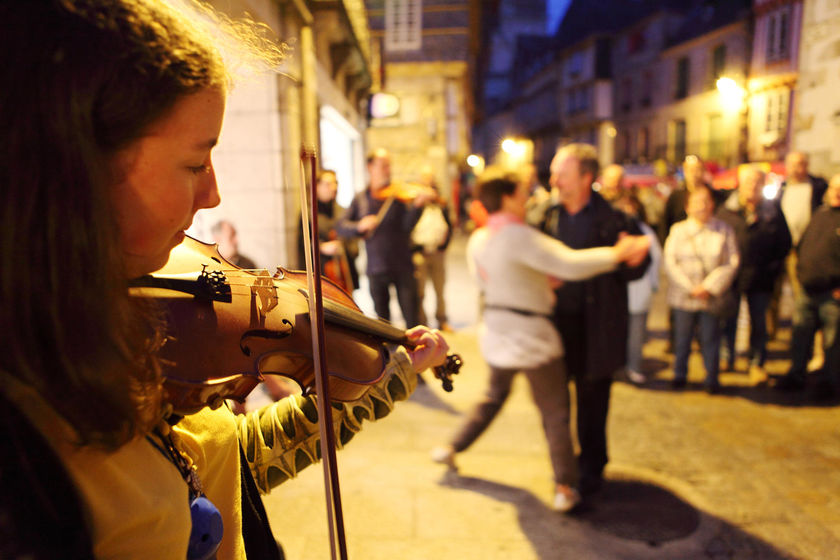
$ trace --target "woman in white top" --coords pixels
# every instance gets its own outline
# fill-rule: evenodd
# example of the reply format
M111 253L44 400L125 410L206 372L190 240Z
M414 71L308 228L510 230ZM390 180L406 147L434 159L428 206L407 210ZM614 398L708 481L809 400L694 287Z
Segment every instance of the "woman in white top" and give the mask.
M700 186L690 193L686 205L687 219L674 224L666 241L664 249L664 267L669 280L668 301L674 312L675 345L674 378L673 383L675 388L685 387L687 376L687 367L695 326L699 324L700 343L706 372L705 388L708 392L713 393L719 390L718 378L721 331L721 319L708 311L710 298L721 297L729 288L739 267L739 257L733 230L727 223L713 217L714 203L711 191L708 186Z
M477 196L489 213L488 224L472 234L467 247L468 265L481 290L483 301L483 314L480 335L481 352L490 367L489 385L485 395L478 403L449 445L434 450L433 458L454 468L454 454L465 450L481 435L498 413L508 396L514 375L521 370L528 377L534 401L541 413L553 468L556 486L554 509L565 512L570 510L581 500L576 489L576 471L569 429L569 397L565 369L560 364L563 351L561 341L550 317L554 304L553 279L580 280L613 270L620 262L636 263L644 259L650 243L645 236L623 238L613 247L596 248L577 251L525 224L527 185L513 174L491 167L482 175L477 186Z

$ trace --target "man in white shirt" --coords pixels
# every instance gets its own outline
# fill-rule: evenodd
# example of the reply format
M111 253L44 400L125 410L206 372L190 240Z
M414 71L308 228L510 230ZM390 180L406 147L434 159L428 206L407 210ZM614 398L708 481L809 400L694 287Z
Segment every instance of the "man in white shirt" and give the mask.
M771 338L775 335L776 326L778 321L779 301L782 285L786 277L790 281L794 296L797 300L801 294L802 289L796 273L797 260L796 251L802 235L810 220L812 214L822 203L828 185L824 179L809 174L809 159L806 153L793 151L787 154L785 161L786 179L783 183L779 194L780 205L792 237L792 248L785 262L785 273L779 277L770 305L768 320L768 332Z

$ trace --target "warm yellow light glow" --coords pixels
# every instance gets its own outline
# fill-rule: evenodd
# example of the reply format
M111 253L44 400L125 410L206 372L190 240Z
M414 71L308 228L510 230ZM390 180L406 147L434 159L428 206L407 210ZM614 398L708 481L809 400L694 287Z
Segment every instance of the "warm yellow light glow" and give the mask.
M505 138L501 145L502 150L512 158L521 158L525 156L528 148L527 142L524 140L518 140L511 138Z
M721 77L716 82L716 86L719 92L722 106L728 110L736 110L741 109L744 105L747 93L745 89L738 85L736 81L728 77Z
M469 166L473 168L474 168L480 165L481 161L481 157L475 154L472 154L467 157L466 161Z

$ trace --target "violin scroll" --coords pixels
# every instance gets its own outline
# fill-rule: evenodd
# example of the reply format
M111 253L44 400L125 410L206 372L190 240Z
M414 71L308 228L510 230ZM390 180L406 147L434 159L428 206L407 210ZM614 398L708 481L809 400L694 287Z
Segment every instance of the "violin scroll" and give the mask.
M434 370L435 375L441 382L443 390L447 392L452 392L453 388L452 376L459 373L463 363L461 356L450 352L446 357L446 361L443 365L435 367Z

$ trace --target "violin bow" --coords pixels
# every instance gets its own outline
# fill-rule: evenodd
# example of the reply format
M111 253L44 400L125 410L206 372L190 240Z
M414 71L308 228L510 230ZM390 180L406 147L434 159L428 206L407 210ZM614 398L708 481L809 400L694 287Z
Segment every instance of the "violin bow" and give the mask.
M320 279L320 251L319 247L316 180L317 168L317 156L314 148L303 146L301 152L302 181L301 186L301 210L308 289L311 296L308 298L312 333L313 355L317 397L316 402L319 420L320 444L324 475L327 515L330 539L331 559L347 560L347 551L337 466L335 434L333 430L332 410L329 388L325 348L325 335L322 290Z

